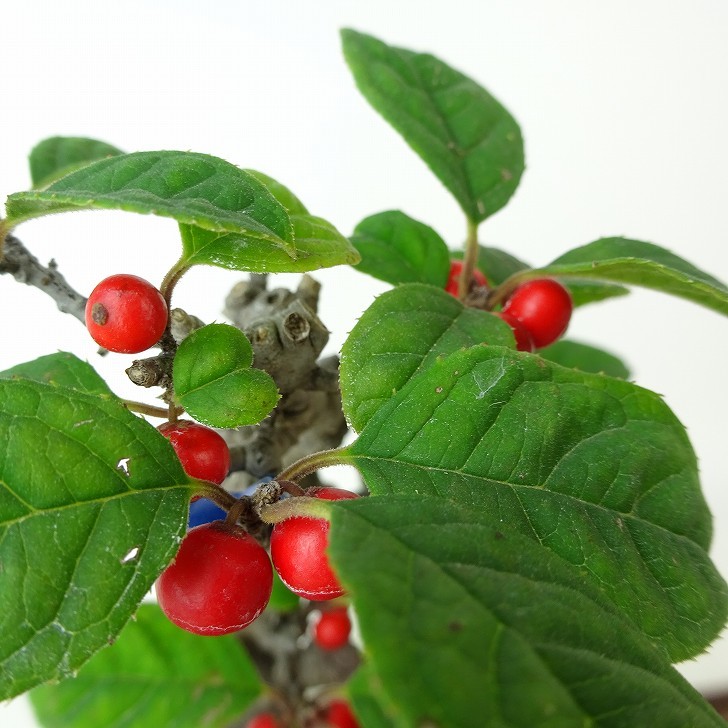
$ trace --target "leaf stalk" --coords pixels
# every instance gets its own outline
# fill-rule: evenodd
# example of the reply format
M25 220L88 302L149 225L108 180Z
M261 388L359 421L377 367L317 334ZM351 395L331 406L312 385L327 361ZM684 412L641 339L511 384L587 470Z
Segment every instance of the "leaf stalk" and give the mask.
M464 251L463 264L458 286L458 298L461 302L466 298L470 290L473 273L477 266L479 250L478 241L478 223L469 218L467 224L467 234Z

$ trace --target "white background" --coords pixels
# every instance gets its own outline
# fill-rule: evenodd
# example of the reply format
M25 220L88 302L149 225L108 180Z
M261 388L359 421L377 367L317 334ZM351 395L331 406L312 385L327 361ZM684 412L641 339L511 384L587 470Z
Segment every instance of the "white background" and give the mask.
M410 150L360 98L341 57L337 30L345 25L374 34L391 43L434 53L480 81L514 113L525 133L528 168L513 202L482 226L481 239L540 265L568 249L606 235L625 235L663 245L724 280L728 278L728 135L728 5L721 0L611 0L555 0L414 2L321 0L315 3L166 1L4 3L1 14L0 195L29 186L26 154L40 139L57 134L99 137L126 150L179 149L212 153L244 167L258 168L288 184L315 214L328 218L346 234L365 215L396 207L434 226L453 246L464 236L464 221L455 203ZM713 555L724 575L728 575L728 494L726 487L728 320L695 305L652 292L637 291L630 297L577 311L569 335L624 354L638 383L662 393L687 427L700 459L705 492L717 519ZM120 213L77 213L25 224L17 233L43 262L54 257L71 283L86 295L100 278L118 271L134 272L158 283L179 252L174 222ZM0 276L0 369L61 348L84 356L112 378L117 393L140 398L121 373L129 358L112 355L101 363L79 322L58 314L49 298ZM330 350L336 351L359 314L383 287L360 273L334 269L317 275L324 284L321 316L332 331ZM239 277L217 269L194 269L178 287L175 302L209 322L220 316L222 296ZM693 684L709 692L728 687L728 648L726 639L683 670ZM0 724L19 727L33 724L22 698L0 709Z

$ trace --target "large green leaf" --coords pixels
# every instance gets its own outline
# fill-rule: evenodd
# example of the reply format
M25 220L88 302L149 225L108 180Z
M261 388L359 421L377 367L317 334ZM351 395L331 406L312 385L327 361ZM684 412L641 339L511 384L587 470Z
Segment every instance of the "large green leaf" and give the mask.
M386 211L366 218L357 225L351 240L363 258L356 269L394 285L414 282L425 283L444 288L448 278L450 263L450 255L445 243L435 230L399 211Z
M695 456L682 426L659 396L625 381L564 368L537 357L490 345L459 352L432 364L377 410L348 451L351 461L362 472L371 493L435 494L499 516L503 523L542 544L589 575L600 591L678 661L702 651L723 627L728 609L728 588L705 553L711 537L711 518L699 486Z
M32 149L29 158L29 162L33 187L42 188L59 178L81 167L98 160L123 154L121 150L105 142L90 138L57 136L43 140Z
M612 377L618 377L624 379L629 379L630 371L620 359L607 351L578 342L567 340L561 340L541 350L537 353L545 359L564 366L581 370L585 372L602 373Z
M271 246L268 241L232 233L217 233L184 224L180 226L184 251L182 261L184 265L206 264L234 270L268 273L291 272L304 272L342 264L355 265L360 259L360 255L350 242L332 224L321 218L309 214L298 198L285 186L264 174L251 170L245 171L266 186L270 193L289 213L294 234L296 249L295 258L279 246Z
M270 413L280 397L274 381L265 371L252 368L253 354L252 346L241 330L226 324L210 324L195 331L182 341L175 356L173 367L173 380L176 400L197 420L214 427L233 427L256 424Z
M265 241L268 246L279 246L292 255L294 251L293 227L285 210L259 181L246 172L219 158L197 153L173 151L157 151L124 154L95 162L54 182L47 189L15 193L7 201L7 226L12 227L26 220L48 214L81 209L115 209L170 217L180 222L216 232L232 232L255 241Z
M651 243L621 238L605 238L572 250L561 256L545 267L529 273L528 277L547 275L563 277L590 278L642 286L685 298L724 314L728 314L728 287L724 283L667 250Z
M127 410L119 400L26 379L0 379L0 389L0 585L0 699L6 699L40 683L72 675L86 660L116 637L164 566L170 561L185 530L191 485L169 443L149 424Z
M411 377L434 361L438 356L480 343L515 346L511 328L489 313L466 307L443 290L421 284L408 284L400 286L379 296L359 320L342 348L340 374L344 413L356 431L361 430L378 409L406 384Z
M351 705L364 726L368 728L406 728L407 722L386 694L380 677L369 663L365 661L357 670L347 684L347 691Z
M406 717L403 725L463 728L583 728L590 725L611 728L658 725L662 728L721 726L721 719L667 662L665 655L614 610L603 605L597 588L578 567L565 562L542 545L510 529L498 511L460 505L444 499L422 496L370 497L333 508L329 550L337 570L352 596L371 669L379 678L379 686ZM360 702L359 710L373 707Z
M518 124L503 106L477 83L433 56L389 46L373 37L347 29L342 32L343 50L358 87L367 100L402 136L454 196L470 220L478 223L493 214L505 205L515 191L524 168L523 140Z
M24 379L29 379L39 382L76 390L90 394L105 395L113 395L106 383L89 364L66 352L59 352L54 354L43 356L35 360L17 365L0 373L0 378L7 379L19 378Z
M245 712L246 708L261 692L262 686L253 666L238 640L231 636L212 639L190 634L174 626L155 605L142 605L133 621L129 623L113 646L97 655L73 678L56 685L36 688L29 696L43 728L147 728L151 726L185 728L224 728Z

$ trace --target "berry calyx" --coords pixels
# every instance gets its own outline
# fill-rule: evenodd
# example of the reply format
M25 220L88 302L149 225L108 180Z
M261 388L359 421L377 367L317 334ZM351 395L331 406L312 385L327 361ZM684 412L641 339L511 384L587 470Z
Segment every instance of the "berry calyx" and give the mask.
M96 343L108 350L119 353L138 353L148 349L159 341L166 328L168 317L167 305L161 293L149 282L137 276L128 274L117 274L104 279L94 288L87 302L85 312L85 320L88 331Z
M272 713L264 712L255 716L248 721L246 728L281 728L281 725L277 719Z
M222 635L242 629L259 616L268 604L272 588L273 578L271 563L265 550L256 540L238 526L229 526L220 521L194 528L187 533L174 560L156 581L156 592L160 608L174 624L192 633L202 635Z
M524 351L531 352L535 351L535 346L531 334L521 322L513 316L504 312L495 312L493 313L509 325L513 332L516 343L516 347L518 351Z
M210 428L188 420L181 420L174 422L168 422L158 427L159 432L170 441L185 471L190 477L215 483L220 485L227 476L230 468L230 454L228 446L222 436Z
M354 715L349 705L345 700L337 699L329 703L324 713L324 719L327 725L333 728L360 728L360 724Z
M351 622L345 607L338 607L324 611L314 625L313 633L314 641L321 649L329 651L337 650L348 644L351 627Z
M572 299L567 289L554 279L544 278L530 280L518 287L509 298L503 308L503 312L517 319L529 332L537 349L545 347L559 339L567 329L573 307Z
M452 295L457 298L459 291L459 283L463 266L463 260L452 260L450 266L450 270L445 290ZM487 280L484 274L479 269L474 269L471 284L471 288L474 286L487 286Z
M292 592L307 599L321 601L333 599L342 595L344 591L331 568L326 552L328 541L329 522L324 519L310 517L294 516L276 524L271 532L270 549L272 562L282 581ZM355 493L342 489L330 487L318 487L307 490L306 495L327 500L336 500L358 498Z

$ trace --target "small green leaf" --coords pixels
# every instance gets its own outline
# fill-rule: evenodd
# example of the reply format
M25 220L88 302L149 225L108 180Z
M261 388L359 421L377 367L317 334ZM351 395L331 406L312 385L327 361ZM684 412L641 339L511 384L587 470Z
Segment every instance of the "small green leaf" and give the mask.
M550 275L561 277L590 278L647 287L687 299L728 316L728 287L722 282L665 249L650 243L622 238L605 238L572 250L561 256L547 266L532 272L528 277Z
M580 569L598 588L676 661L698 654L720 631L728 613L728 589L706 553L711 537L711 517L699 486L696 459L683 427L659 396L628 382L564 368L538 357L495 346L477 346L436 361L409 382L373 415L347 452L373 494L394 493L441 496L498 516L503 524L537 541Z
M0 378L7 379L29 379L39 382L96 395L113 395L106 383L89 364L66 352L59 352L55 354L43 356L35 360L18 365L0 373Z
M29 158L32 183L34 188L43 188L59 178L92 162L102 159L123 154L121 150L105 142L89 138L56 136L43 140L32 149Z
M263 239L256 239L233 233L219 234L188 225L180 225L184 252L183 262L187 265L203 264L216 266L232 270L274 273L285 272L304 272L344 264L355 265L360 259L359 254L347 239L330 223L323 219L310 215L297 197L286 187L264 174L247 169L250 175L264 184L277 201L288 211L293 229L297 253L293 258L286 250Z
M445 243L435 230L399 211L387 211L368 217L358 224L350 240L363 257L356 269L393 285L419 282L445 288L449 273L450 255Z
M38 687L29 696L43 728L110 728L120 726L127 728L148 728L152 726L175 726L179 728L224 728L240 717L264 688L246 652L234 636L225 636L212 639L191 634L174 626L155 605L146 604L141 606L134 620L127 625L114 645L99 654L80 670L78 676L56 685Z
M507 252L497 248L480 245L479 247L478 268L483 272L491 286L497 286L512 275L522 270L528 270L530 266ZM462 259L462 251L458 251L457 257Z
M502 105L478 84L433 56L389 46L373 37L348 29L342 31L343 50L358 87L367 100L402 136L454 196L470 220L479 222L492 215L505 205L515 191L524 168L523 142L518 124Z
M250 343L241 330L226 324L211 324L198 329L182 341L175 356L173 367L173 381L176 399L195 419L210 426L222 428L256 424L266 417L274 407L280 396L273 380L265 371L251 368L254 354Z
M68 677L119 633L164 566L170 561L185 530L191 486L170 444L152 426L126 409L119 400L25 379L0 379L0 579L0 701L43 682Z
M95 162L54 182L46 190L22 192L9 195L7 203L7 226L12 227L26 220L48 214L81 209L115 209L174 218L179 222L219 233L232 232L250 239L281 247L290 254L294 255L294 240L291 222L285 210L259 181L228 162L212 156L188 152L160 151L124 154Z
M378 686L404 715L404 726L436 725L445 728L581 728L598 725L603 728L656 725L662 728L719 727L722 721L704 700L668 663L663 652L612 608L603 606L598 587L584 577L581 568L565 562L539 543L510 529L498 512L422 495L403 497L371 497L334 505L329 546L333 562L355 605L371 673L379 678Z
M498 318L488 313L466 307L443 290L421 284L406 284L389 291L377 298L355 325L342 349L340 375L344 412L355 430L360 431L380 407L398 391L419 371L427 368L438 356L480 343L515 346L511 329Z
M307 209L298 197L288 188L273 178L260 171L249 169L244 170L264 185L275 198L287 211L291 215L308 215L309 213Z
M593 373L602 373L612 377L626 379L630 378L630 371L620 359L612 354L601 349L577 342L568 340L562 340L543 349L537 353L545 359L563 366Z

